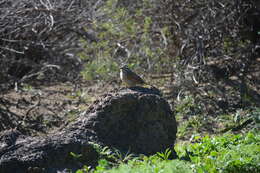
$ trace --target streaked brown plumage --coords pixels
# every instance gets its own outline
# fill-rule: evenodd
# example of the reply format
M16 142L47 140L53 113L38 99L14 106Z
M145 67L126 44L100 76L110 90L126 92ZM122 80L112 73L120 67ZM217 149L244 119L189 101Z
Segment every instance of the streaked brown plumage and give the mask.
M132 71L125 65L126 66L121 67L120 70L120 78L125 84L126 82L126 85L131 87L140 85L144 85L145 83L145 82L142 78Z

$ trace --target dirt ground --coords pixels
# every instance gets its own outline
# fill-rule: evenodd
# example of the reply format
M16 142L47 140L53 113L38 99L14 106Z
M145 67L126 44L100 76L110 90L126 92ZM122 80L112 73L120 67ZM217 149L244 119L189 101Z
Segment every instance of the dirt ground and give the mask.
M86 110L91 103L99 96L115 87L109 84L98 84L92 85L88 82L83 81L79 82L81 83L73 84L69 82L56 84L51 86L39 86L35 87L28 85L21 86L17 91L14 89L10 90L7 92L0 95L1 99L5 106L2 108L11 114L8 115L10 119L4 119L4 116L2 116L0 126L1 130L5 130L9 129L8 123L12 124L11 127L15 125L15 128L22 129L25 134L34 135L39 134L44 134L56 128L61 127L69 122L74 120L78 116L81 111ZM10 118L11 115L14 118ZM11 122L5 122L7 121L13 121Z

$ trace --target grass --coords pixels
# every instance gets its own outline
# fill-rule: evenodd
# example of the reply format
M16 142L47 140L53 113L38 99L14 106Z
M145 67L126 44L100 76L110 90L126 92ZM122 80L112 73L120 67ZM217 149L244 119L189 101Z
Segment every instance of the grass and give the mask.
M260 137L259 133L249 132L248 134L242 135L226 134L221 136L211 137L207 136L203 137L198 136L193 139L197 142L183 146L177 146L177 151L180 156L188 157L187 155L190 157L191 161L194 165L196 172L208 172L212 173L223 172L229 172L244 173L246 172L251 173L255 173L260 171Z
M113 173L137 173L141 172L146 173L192 173L192 171L190 169L190 164L183 161L176 160L168 161L164 160L162 161L157 158L154 158L154 160L144 161L138 163L137 161L133 161L127 164L123 164L121 165L117 168L112 169L106 172Z
M98 166L92 168L85 166L76 172L79 173L83 173L87 172L96 173L220 173L255 173L260 172L260 133L257 131L252 131L245 134L241 134L237 135L229 133L212 137L208 136L194 136L191 142L181 143L176 144L175 149L180 159L169 160L170 150L150 156L146 156L142 155L137 157L128 157L128 159L121 156L117 157L115 156L122 153L108 152L109 156L104 157L104 151L103 154L103 158L100 158ZM118 158L112 161L111 158ZM111 159L105 159L109 157Z

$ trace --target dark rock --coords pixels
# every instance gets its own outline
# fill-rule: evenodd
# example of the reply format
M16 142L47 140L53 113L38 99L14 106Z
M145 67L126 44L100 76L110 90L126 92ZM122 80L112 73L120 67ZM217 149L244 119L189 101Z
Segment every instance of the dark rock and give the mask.
M93 103L88 110L82 113L76 121L61 129L46 136L30 137L20 137L18 133L8 135L1 135L4 141L0 140L0 172L9 173L21 173L34 170L39 171L56 172L68 168L72 170L76 170L85 164L90 165L96 165L98 158L98 154L90 143L93 142L106 146L113 147L123 152L128 151L138 154L153 154L157 152L164 151L166 148L173 147L175 141L177 128L175 118L168 103L160 95L157 89L153 88L151 89L139 87L133 87L131 88L124 88L118 91L114 91L101 97ZM77 154L82 154L82 157L76 161L70 156L70 152Z
M99 142L101 142L106 145L120 149L124 151L130 150L132 153L153 154L159 151L165 151L166 148L173 146L176 136L176 123L175 118L170 108L169 104L152 89L137 87L129 89L124 89L118 92L112 93L101 98L98 103L93 105L91 109L96 111L87 115L89 123L87 128L91 128L95 132Z

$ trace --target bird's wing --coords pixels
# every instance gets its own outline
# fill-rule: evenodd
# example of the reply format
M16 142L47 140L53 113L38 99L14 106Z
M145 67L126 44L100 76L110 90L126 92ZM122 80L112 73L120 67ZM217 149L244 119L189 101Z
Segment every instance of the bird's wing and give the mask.
M131 71L130 72L131 74L130 75L132 80L136 81L137 83L144 84L145 82L142 78L135 73Z

